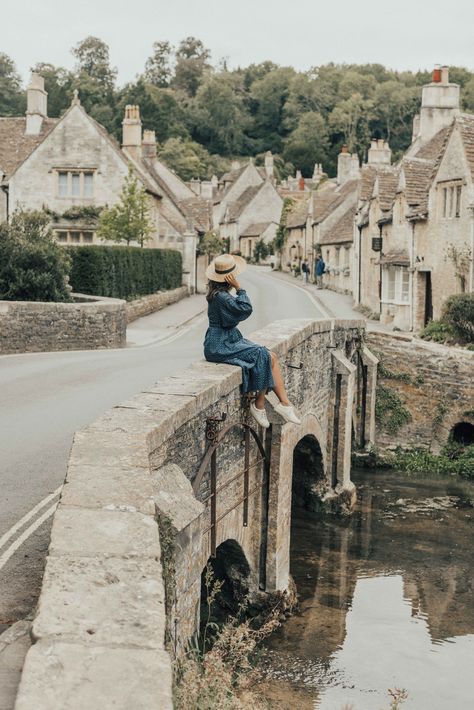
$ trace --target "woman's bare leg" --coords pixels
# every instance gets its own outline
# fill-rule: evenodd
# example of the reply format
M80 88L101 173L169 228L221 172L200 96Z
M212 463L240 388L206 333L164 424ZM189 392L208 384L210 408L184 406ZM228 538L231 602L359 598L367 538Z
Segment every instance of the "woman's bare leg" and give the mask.
M280 401L284 406L290 405L284 384L283 378L280 367L278 359L275 353L271 352L272 367L272 371L274 382L274 390L276 395Z

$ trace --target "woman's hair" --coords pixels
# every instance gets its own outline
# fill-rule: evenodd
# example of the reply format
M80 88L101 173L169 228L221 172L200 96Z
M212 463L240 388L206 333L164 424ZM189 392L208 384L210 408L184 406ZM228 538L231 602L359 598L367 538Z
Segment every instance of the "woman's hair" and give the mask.
M230 290L231 286L228 282L218 282L210 280L208 282L208 289L206 297L207 301L211 302L215 295L220 292L226 292Z

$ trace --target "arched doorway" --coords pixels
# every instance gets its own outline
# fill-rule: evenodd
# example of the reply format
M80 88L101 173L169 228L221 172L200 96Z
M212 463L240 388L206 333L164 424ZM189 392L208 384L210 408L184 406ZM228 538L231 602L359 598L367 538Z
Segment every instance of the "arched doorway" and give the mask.
M459 443L463 445L469 445L474 444L474 425L468 422L458 422L452 427L450 435L450 440L454 442Z
M210 623L220 625L224 624L228 617L238 615L250 591L251 583L250 576L251 570L245 555L239 543L232 539L228 539L217 547L215 557L210 557L201 575L200 624L200 637L202 642L205 632L205 627Z
M310 434L303 437L297 444L294 450L293 455L292 498L292 508L304 508L310 511L316 511L320 509L321 494L326 490L327 486L321 449L318 441L314 435Z

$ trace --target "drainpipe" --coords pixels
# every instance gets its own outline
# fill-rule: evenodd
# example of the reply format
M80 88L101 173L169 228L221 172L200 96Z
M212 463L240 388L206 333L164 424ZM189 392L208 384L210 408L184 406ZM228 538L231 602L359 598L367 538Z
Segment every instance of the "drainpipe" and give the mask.
M358 226L359 239L358 240L358 304L362 303L361 302L361 288L362 266L362 256L361 252L362 242L361 236L362 234L362 227Z
M410 266L411 270L410 279L410 293L409 316L409 327L411 333L414 329L414 275L415 273L414 268L415 258L414 254L415 246L415 223L416 222L412 221L411 226L411 238L410 261Z
M469 289L471 293L474 292L474 203L469 206L470 212L470 221L471 243L471 255L470 274L470 278Z
M382 267L383 247L383 243L382 226L383 225L379 224L380 247L379 270L379 314L381 320L382 312Z
M4 221L8 222L9 220L9 193L8 186L6 185L1 187L3 188L2 189L5 194L6 210L5 215L6 213L6 220Z

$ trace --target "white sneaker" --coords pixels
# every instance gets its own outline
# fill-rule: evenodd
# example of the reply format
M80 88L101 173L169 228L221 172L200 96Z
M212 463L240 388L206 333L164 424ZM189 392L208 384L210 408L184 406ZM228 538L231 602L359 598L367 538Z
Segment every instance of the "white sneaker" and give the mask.
M280 402L275 406L275 410L288 422L290 422L299 425L301 424L301 420L299 418L296 414L294 409L292 405L284 405Z
M269 428L270 424L267 417L266 410L257 408L253 401L250 405L250 412L259 425L265 428Z

